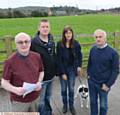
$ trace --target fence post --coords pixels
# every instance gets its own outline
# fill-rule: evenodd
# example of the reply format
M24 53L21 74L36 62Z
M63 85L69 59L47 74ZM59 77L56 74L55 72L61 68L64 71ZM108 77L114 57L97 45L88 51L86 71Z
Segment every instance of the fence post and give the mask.
M5 45L7 56L7 57L11 55L12 53L12 37L10 36L6 36L4 37L5 41Z
M118 52L119 42L118 41L120 36L120 32L115 32L114 35L114 47Z

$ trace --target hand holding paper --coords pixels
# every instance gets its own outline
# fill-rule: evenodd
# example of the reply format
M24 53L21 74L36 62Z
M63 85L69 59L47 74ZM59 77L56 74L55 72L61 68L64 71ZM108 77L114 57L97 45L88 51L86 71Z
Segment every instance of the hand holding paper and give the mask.
M41 82L37 82L36 85L35 91L40 91L42 87L42 83Z
M23 85L23 89L26 91L23 95L24 98L28 93L30 93L35 90L38 86L38 82L37 84L35 84L24 82ZM41 86L41 82L39 85Z

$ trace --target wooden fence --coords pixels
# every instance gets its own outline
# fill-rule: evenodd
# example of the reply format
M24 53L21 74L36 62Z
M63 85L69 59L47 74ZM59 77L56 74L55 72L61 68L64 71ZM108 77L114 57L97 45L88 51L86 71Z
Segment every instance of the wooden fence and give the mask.
M0 38L0 77L2 76L3 66L4 62L10 54L15 51L14 37L10 36L5 36L4 38ZM111 46L117 50L120 55L120 32L115 32L113 33L107 33L108 37L107 35L107 38L111 38L110 40L108 39L108 42L110 45ZM81 43L83 56L83 68L86 68L87 63L88 59L89 51L92 46L93 46L94 42L87 43L87 42L85 43ZM76 39L83 38L92 38L92 34L78 34L74 37L76 37ZM53 37L56 39L60 39L60 38L59 34L58 36Z

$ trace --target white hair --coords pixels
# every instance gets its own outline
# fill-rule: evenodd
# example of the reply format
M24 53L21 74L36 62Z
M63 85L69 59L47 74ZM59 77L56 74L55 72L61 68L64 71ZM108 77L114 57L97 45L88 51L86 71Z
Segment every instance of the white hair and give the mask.
M102 33L105 39L107 39L107 35L106 31L105 31L101 29L97 29L96 31L95 29L94 36L95 37L97 33Z
M21 32L19 33L15 36L15 44L17 42L19 38L24 36L25 37L29 39L31 42L31 38L27 33Z

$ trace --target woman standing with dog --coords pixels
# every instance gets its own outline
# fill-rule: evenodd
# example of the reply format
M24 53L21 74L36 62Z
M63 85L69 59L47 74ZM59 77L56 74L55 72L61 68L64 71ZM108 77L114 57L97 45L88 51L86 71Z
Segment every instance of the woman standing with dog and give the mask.
M65 26L65 27L62 34L62 40L57 43L57 49L58 65L60 66L58 66L60 77L61 88L61 92L63 104L63 113L66 113L68 109L68 98L69 100L69 108L72 115L75 115L76 113L74 106L74 93L75 79L77 74L80 74L81 71L82 59L81 47L79 43L74 39L74 34L72 28L69 26ZM68 97L67 95L68 92ZM67 89L68 87L68 91Z

